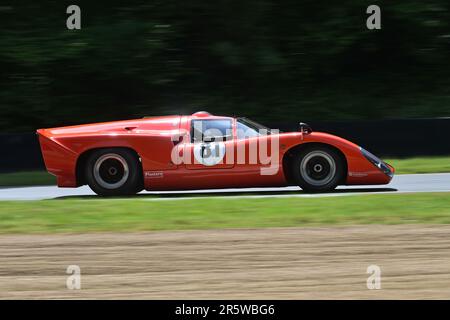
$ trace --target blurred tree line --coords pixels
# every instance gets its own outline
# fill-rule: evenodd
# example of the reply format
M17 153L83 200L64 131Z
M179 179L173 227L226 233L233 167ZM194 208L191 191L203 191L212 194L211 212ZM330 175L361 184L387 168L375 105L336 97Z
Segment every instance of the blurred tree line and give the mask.
M231 115L244 115L260 121L397 118L450 116L450 3L446 0L412 1L384 1L344 0L332 3L322 0L247 0L187 1L153 0L41 1L7 0L0 3L0 130L4 132L32 130L36 128L164 114L190 113L199 110ZM381 6L382 30L367 30L366 25L366 9L371 3ZM81 30L67 30L66 25L66 7L75 3L81 7Z

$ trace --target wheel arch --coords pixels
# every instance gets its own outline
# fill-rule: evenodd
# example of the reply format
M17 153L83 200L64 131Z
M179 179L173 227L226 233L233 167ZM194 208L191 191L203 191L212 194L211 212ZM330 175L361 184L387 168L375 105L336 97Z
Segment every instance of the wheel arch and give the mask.
M77 159L75 168L76 180L77 186L87 185L86 175L85 177L84 167L85 168L90 155L94 152L99 150L106 149L118 149L127 150L133 153L137 157L139 164L139 166L142 172L142 179L143 175L142 163L141 158L138 152L132 148L128 147L118 146L117 147L111 146L106 147L97 147L89 149L84 151L79 155Z
M292 147L285 152L283 156L282 162L283 170L285 177L286 181L291 184L295 182L292 170L292 165L293 156L304 149L309 148L316 146L320 146L324 147L329 148L337 152L343 161L344 165L344 169L345 175L343 175L343 181L340 181L340 184L344 184L346 182L346 178L348 173L348 166L347 159L343 151L337 147L333 145L327 143L319 142L308 142L299 144Z

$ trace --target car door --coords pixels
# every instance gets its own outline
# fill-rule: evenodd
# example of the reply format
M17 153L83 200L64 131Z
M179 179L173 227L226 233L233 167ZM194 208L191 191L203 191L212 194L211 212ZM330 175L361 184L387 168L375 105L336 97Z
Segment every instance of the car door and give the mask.
M185 160L186 168L191 170L200 169L229 169L234 167L234 146L233 119L229 118L214 118L212 119L191 119L190 128L190 142L185 146L185 150L189 155L188 161Z
M278 135L272 135L272 130L246 118L237 118L235 128L236 162L235 170L249 175L257 174L261 176L278 174L279 169L279 144Z

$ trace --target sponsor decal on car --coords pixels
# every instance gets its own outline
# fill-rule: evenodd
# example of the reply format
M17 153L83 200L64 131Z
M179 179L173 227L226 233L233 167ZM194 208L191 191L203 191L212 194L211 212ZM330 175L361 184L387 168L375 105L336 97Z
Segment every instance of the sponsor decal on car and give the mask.
M163 171L145 171L145 177L148 178L163 178L164 174L163 175Z
M352 177L365 177L369 174L362 172L349 172L348 175Z

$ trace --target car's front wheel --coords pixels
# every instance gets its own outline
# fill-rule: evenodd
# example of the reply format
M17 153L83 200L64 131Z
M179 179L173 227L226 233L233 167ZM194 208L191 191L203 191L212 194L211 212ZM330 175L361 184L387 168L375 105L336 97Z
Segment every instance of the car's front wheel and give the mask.
M334 190L338 184L342 182L345 175L345 166L344 161L338 152L331 148L324 146L313 146L304 149L295 155L293 163L293 174L296 181L303 190L307 192L325 192Z
M122 196L135 194L142 190L142 172L139 159L133 152L127 149L117 148L110 148L106 149L100 149L93 152L88 158L86 168L86 177L88 184L93 191L99 195L104 196Z

